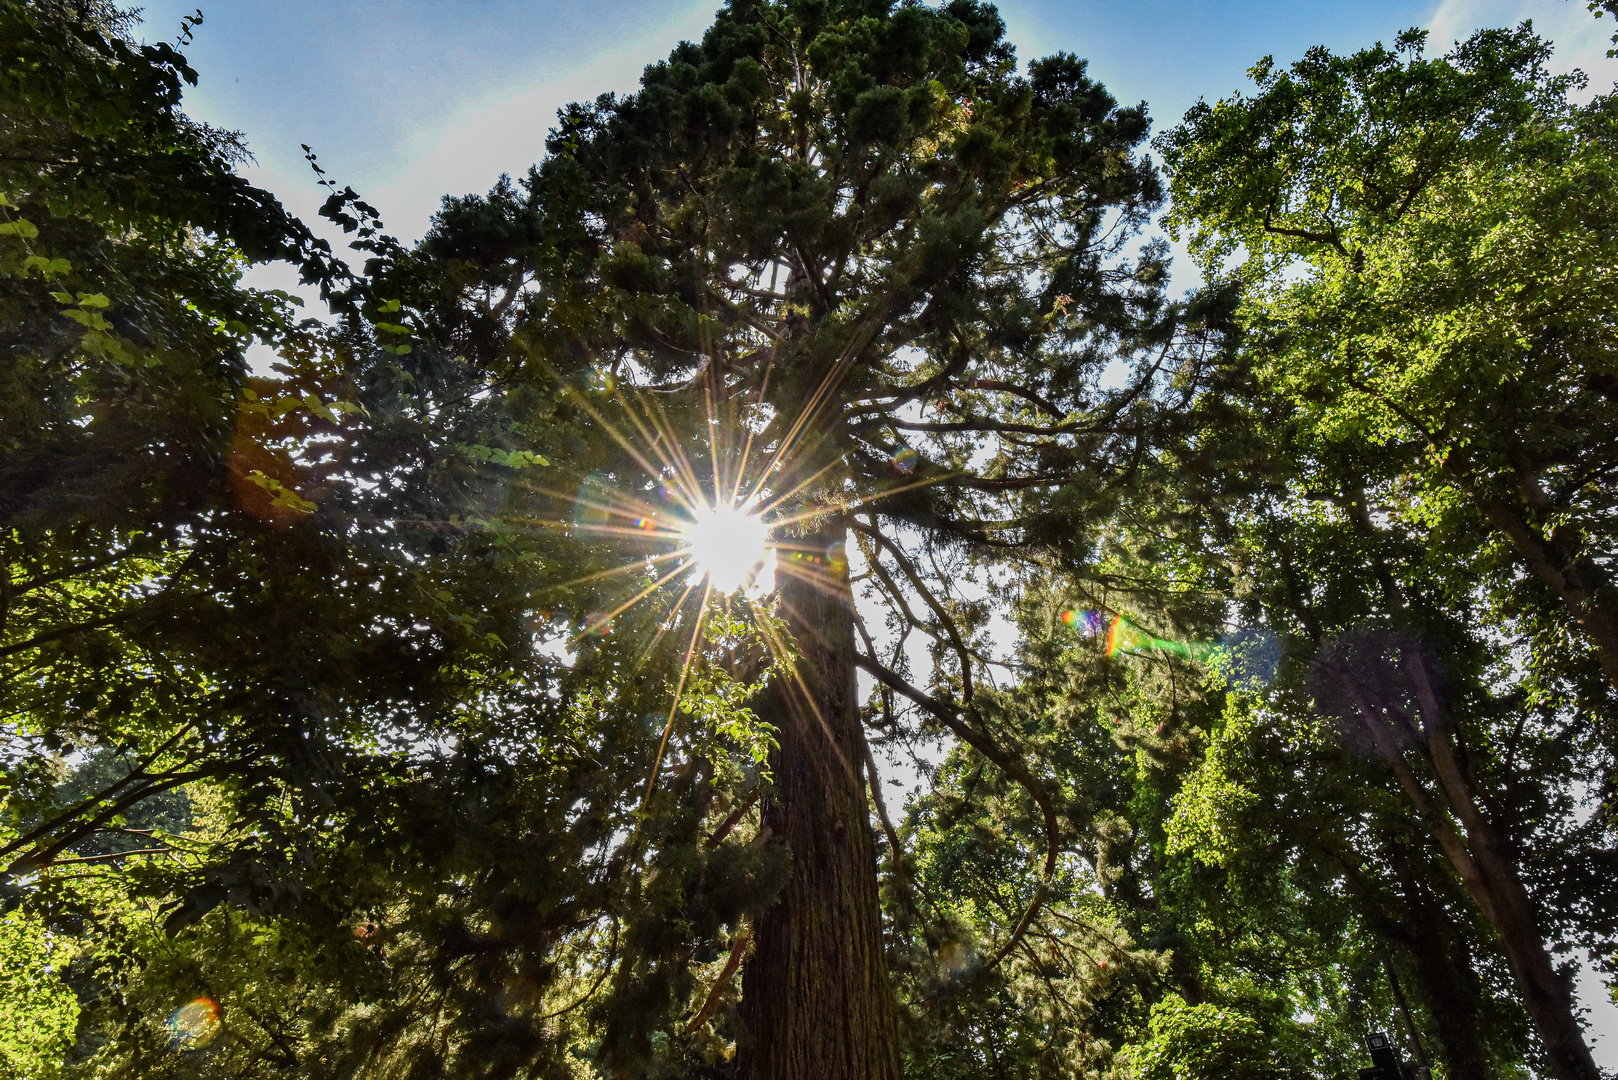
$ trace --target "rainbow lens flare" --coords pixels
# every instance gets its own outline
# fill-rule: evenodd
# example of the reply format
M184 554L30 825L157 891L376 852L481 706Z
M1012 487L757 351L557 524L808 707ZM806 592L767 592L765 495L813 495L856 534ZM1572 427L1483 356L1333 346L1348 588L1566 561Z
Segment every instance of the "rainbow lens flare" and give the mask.
M1080 631L1091 637L1098 636L1107 624L1107 617L1101 612L1090 610L1067 609L1060 612L1059 619L1064 626Z
M188 1050L201 1048L211 1042L222 1028L220 1007L212 997L202 996L179 1007L170 1014L166 1025L170 1033L169 1044L173 1049Z
M1154 652L1178 656L1198 662L1206 661L1219 646L1214 642L1182 641L1158 638L1136 626L1120 615L1113 618L1107 634L1106 655L1111 656L1117 653L1140 655Z
M1122 616L1115 616L1109 628L1106 640L1105 652L1108 657L1112 656L1118 647L1118 631L1123 622Z
M1167 655L1178 656L1206 666L1233 684L1254 688L1266 686L1275 678L1282 659L1282 648L1279 639L1270 631L1252 627L1234 629L1216 641L1177 640L1160 638L1142 629L1123 616L1087 610L1063 609L1058 616L1062 625L1094 637L1105 635L1104 652L1108 657L1119 654L1140 656Z

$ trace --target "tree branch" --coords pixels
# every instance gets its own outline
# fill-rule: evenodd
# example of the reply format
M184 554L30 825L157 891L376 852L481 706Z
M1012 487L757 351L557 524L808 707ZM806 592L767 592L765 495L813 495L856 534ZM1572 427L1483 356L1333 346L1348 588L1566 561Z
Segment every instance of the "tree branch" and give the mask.
M98 628L112 624L130 616L130 611L70 625L40 634L32 638L0 648L0 657L23 651L84 631Z
M1065 420L1068 414L1041 396L1027 389L1007 381L979 379L964 385L968 388L1007 393L1029 401L1060 420Z
M971 668L972 657L953 620L921 580L919 572L896 544L873 527L863 525L856 519L850 519L850 526L856 531L871 538L876 544L890 552L913 586L938 619L950 639L961 666L963 703L970 703L974 692ZM872 559L873 570L880 570L880 560Z
M960 739L976 750L1027 791L1041 812L1046 833L1047 846L1040 887L1009 939L982 970L989 970L996 966L1016 947L1047 897L1059 854L1059 828L1053 803L1044 788L1020 759L999 748L989 737L975 730L960 717L958 710L934 698L866 655L856 654L856 664L880 682L906 697L933 716Z
M1053 426L999 422L982 419L954 422L920 422L886 419L886 423L893 427L905 430L940 433L957 432L1014 433L1050 436L1085 433L1093 429L1059 425Z
M116 794L136 779L152 779L145 771L147 767L170 748L183 735L194 727L198 720L193 719L179 728L154 750L137 762L128 774L77 804L73 807L0 848L0 858L4 858L13 852L49 834L80 815L96 804Z

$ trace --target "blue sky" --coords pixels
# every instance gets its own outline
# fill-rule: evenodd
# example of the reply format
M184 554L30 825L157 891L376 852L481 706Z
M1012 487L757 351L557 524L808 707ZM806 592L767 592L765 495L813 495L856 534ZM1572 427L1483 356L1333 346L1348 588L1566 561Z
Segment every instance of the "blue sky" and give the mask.
M202 2L205 20L187 51L202 80L186 97L192 115L245 133L259 163L248 172L299 214L310 219L320 198L298 146L311 143L331 175L379 207L391 231L408 240L421 236L442 194L485 190L502 171L520 174L541 152L545 133L560 105L611 90L632 90L643 67L706 28L719 0L454 0L239 0L208 6L206 0L146 0L144 32L149 39L173 39L181 18ZM999 6L1023 61L1061 49L1088 58L1093 72L1124 102L1148 101L1159 129L1175 122L1199 96L1220 97L1244 85L1246 69L1267 53L1286 63L1315 43L1350 51L1413 26L1433 28L1435 45L1482 25L1502 25L1528 18L1557 43L1560 66L1583 66L1611 87L1618 67L1604 58L1613 21L1592 19L1583 0L1136 0L1128 3L1063 0L1004 0Z

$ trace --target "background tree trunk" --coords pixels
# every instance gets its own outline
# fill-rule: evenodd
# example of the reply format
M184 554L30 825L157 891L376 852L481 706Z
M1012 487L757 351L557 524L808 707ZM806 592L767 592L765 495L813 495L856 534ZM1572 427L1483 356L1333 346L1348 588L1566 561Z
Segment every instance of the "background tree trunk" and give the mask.
M1556 970L1550 953L1546 950L1529 895L1513 867L1497 854L1498 841L1491 833L1475 839L1473 846L1493 911L1493 920L1518 983L1526 1009L1543 1044L1553 1075L1560 1080L1602 1080L1579 1025L1570 986Z
M1399 927L1397 936L1415 961L1415 979L1419 997L1431 1017L1438 1037L1440 1054L1450 1076L1491 1080L1494 1074L1483 1052L1478 1027L1479 999L1476 975L1469 971L1463 936L1436 896L1424 885L1402 847L1393 845L1390 859L1408 909L1408 921Z
M1539 1037L1553 1076L1560 1080L1603 1080L1585 1043L1568 982L1560 976L1545 945L1531 899L1503 838L1482 810L1479 797L1455 747L1460 738L1445 718L1423 659L1411 649L1405 649L1405 661L1420 703L1427 762L1438 779L1443 800L1433 801L1406 759L1388 719L1371 703L1363 688L1349 678L1343 679L1371 737L1386 760L1438 846L1455 869L1465 889L1497 933L1529 1017ZM1400 722L1405 730L1416 730L1407 717ZM1461 824L1459 830L1451 820L1451 811Z
M834 527L801 539L806 552L783 555L780 592L787 618L801 655L798 682L785 680L774 696L780 745L774 761L775 795L763 807L763 823L792 850L792 873L779 901L759 919L754 954L745 968L740 1013L747 1029L738 1051L739 1080L897 1080L900 1073L895 1005L883 946L874 844L865 797L855 674L852 612L846 560L821 555L846 535L840 519Z

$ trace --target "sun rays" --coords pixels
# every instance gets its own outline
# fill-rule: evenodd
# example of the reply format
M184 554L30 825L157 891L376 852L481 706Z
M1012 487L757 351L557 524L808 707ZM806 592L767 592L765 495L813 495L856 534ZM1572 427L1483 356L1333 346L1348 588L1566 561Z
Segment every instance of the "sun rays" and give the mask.
M558 592L589 584L599 597L623 583L622 593L585 618L575 643L633 625L645 629L637 663L648 661L666 637L677 635L678 667L641 806L648 806L680 718L694 665L702 661L704 631L716 611L741 613L797 699L820 712L799 664L790 611L781 609L777 575L788 575L827 592L847 597L847 548L816 521L943 478L914 475L914 455L894 465L893 483L860 492L847 476L843 449L833 444L829 405L849 365L839 357L795 414L779 415L765 401L771 369L744 391L727 385L713 364L677 393L637 389L613 378L580 389L562 381L569 397L621 454L613 471L579 477L574 492L523 482L525 488L558 504L561 514L529 525L560 529L610 556L621 553L623 564L557 584ZM626 619L636 611L657 612L655 630L645 618Z

